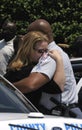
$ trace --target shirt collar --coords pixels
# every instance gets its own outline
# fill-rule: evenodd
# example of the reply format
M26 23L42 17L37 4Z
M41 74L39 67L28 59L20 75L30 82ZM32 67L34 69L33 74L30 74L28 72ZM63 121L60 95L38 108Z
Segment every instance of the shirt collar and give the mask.
M53 42L49 43L48 47L49 49L56 45L55 41L51 41Z

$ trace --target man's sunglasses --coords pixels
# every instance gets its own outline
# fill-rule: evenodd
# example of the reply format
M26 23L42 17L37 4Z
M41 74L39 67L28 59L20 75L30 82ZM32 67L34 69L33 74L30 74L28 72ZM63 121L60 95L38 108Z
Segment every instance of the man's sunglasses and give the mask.
M41 54L45 52L46 54L48 51L48 49L38 49L34 48L34 51L35 49L38 53L42 53Z

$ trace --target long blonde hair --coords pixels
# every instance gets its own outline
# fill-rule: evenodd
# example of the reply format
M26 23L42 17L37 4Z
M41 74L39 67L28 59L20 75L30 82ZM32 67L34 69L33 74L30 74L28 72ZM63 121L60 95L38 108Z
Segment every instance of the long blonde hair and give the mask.
M47 41L48 43L48 39L47 36L42 33L38 31L30 31L32 32L28 32L27 35L26 33L23 39L23 41L15 57L10 63L8 67L10 69L14 70L18 70L22 67L26 65L27 65L32 62L29 56L30 53L34 51L33 47L34 49L35 47L37 42L42 41Z

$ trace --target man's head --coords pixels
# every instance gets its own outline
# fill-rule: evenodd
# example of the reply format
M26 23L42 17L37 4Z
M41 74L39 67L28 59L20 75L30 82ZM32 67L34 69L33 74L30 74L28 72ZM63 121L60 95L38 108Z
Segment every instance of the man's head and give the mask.
M48 37L50 43L51 42L53 41L53 35L51 27L49 23L47 23L49 22L43 19L38 19L33 22L28 26L28 31L27 29L28 32L33 31L39 31L43 33Z
M9 41L15 37L16 33L16 24L12 22L9 21L5 21L2 26L2 38L6 40L7 41Z

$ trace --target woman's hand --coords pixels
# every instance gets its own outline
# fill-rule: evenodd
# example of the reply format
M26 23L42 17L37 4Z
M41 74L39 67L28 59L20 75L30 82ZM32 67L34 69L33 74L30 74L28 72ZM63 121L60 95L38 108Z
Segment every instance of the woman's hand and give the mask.
M60 51L56 50L51 50L53 51L49 51L49 53L48 53L50 57L51 57L55 60L57 61L58 60L62 60L62 57Z
M63 59L61 54L62 53L56 50L51 50L53 51L49 51L49 56L51 56L56 62L56 71L54 75L53 79L58 85L62 92L63 90L64 92L65 81L66 77L65 79L65 72L64 68Z

